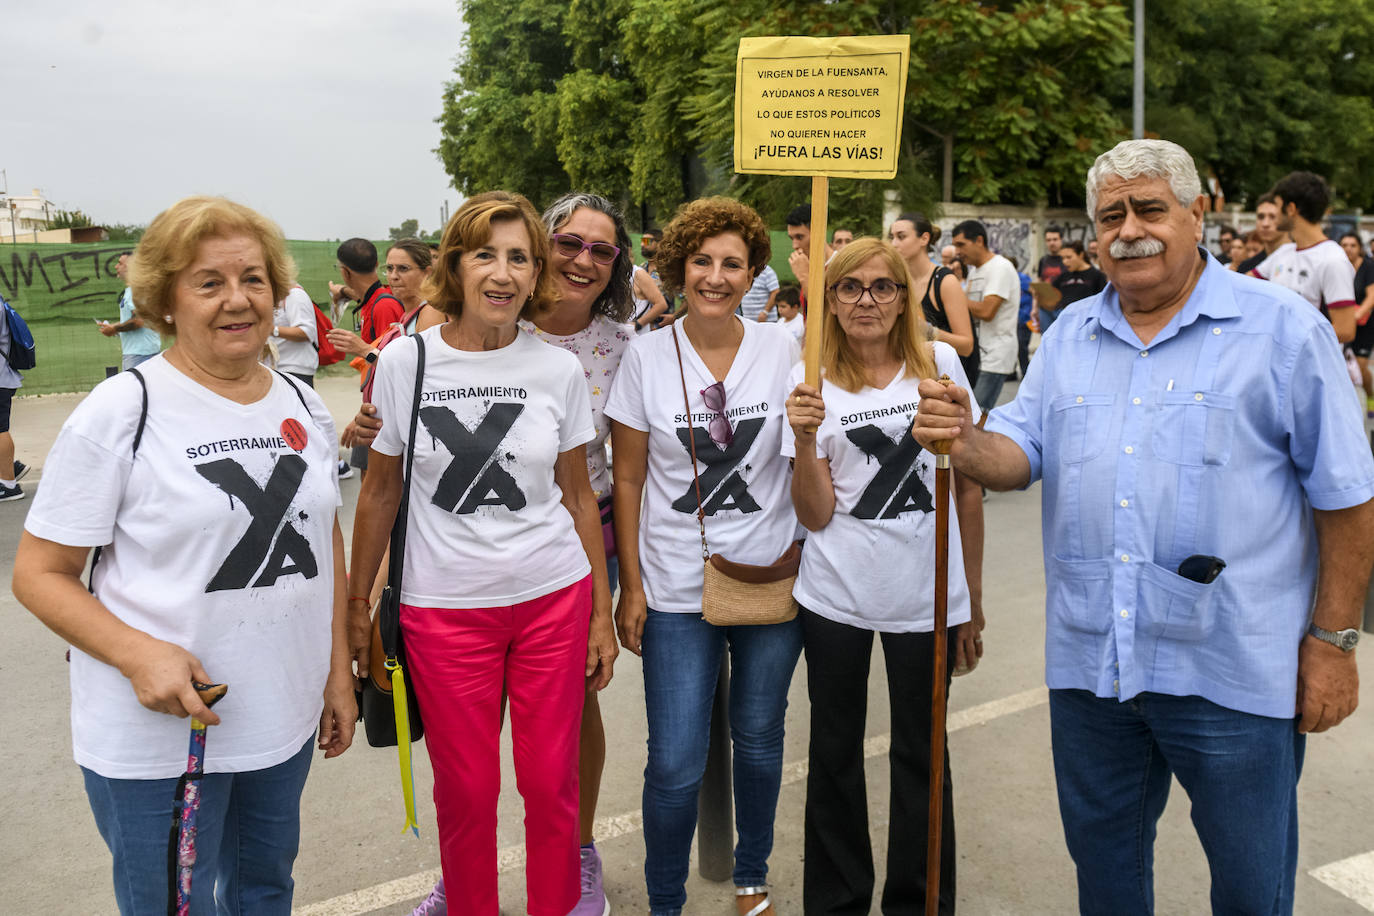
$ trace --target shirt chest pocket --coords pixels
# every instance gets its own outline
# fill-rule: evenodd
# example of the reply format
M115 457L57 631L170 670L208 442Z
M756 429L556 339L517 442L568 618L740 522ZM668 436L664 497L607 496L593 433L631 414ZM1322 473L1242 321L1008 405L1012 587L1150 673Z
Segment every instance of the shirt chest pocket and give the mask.
M1153 432L1152 447L1156 456L1162 460L1185 466L1222 466L1228 463L1231 454L1235 422L1235 397L1212 391L1178 391L1162 393Z
M1082 463L1098 456L1106 446L1115 396L1108 394L1068 394L1055 397L1051 403L1052 437L1047 436L1047 441L1056 443L1060 460L1069 464Z

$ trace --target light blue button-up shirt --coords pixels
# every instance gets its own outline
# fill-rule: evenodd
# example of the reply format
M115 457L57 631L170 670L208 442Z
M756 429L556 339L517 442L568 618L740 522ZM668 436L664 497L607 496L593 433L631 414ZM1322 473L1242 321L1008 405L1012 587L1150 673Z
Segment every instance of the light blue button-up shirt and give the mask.
M1047 592L1046 681L1050 688L1077 688L1124 701L1142 692L1201 696L1227 708L1281 719L1294 717L1298 646L1308 624L1315 592L1318 552L1312 510L1346 509L1374 498L1374 464L1336 336L1321 312L1285 288L1229 271L1204 253L1206 267L1184 308L1145 346L1123 316L1114 287L1068 308L1046 335L1015 400L992 413L986 429L1009 436L1029 458L1032 480L1043 480L1042 524ZM1177 576L1178 563L1194 553L1220 557L1228 566L1211 585Z

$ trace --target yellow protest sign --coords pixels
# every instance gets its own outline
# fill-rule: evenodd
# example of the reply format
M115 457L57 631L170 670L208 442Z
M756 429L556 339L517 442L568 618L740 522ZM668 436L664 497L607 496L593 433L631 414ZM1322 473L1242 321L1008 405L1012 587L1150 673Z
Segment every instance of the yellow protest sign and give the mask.
M797 37L741 38L738 52L735 114L734 169L740 173L893 179L897 170L910 42L910 35L821 38Z

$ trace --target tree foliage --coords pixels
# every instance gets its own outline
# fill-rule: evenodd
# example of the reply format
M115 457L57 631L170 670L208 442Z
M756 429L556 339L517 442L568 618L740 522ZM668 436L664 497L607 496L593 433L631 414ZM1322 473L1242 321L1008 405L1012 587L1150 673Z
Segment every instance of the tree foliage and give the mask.
M71 210L57 209L47 221L47 229L82 228L93 226L93 221L80 209Z
M895 181L831 181L831 220L875 232L888 193L904 207L938 207L946 142L953 146L953 199L984 203L1081 204L1085 174L1095 155L1130 133L1132 0L604 0L465 0L466 37L454 79L445 88L440 155L457 188L467 193L499 187L522 191L540 205L572 187L605 193L633 210L642 203L664 218L682 202L705 193L729 193L754 205L773 223L810 193L807 179L733 174L733 99L738 41L742 36L911 34L912 44L901 161ZM1231 197L1256 194L1289 169L1310 168L1328 175L1349 203L1374 204L1374 53L1374 0L1151 0L1147 5L1147 131L1182 142L1205 168L1214 167Z
M419 227L418 219L407 219L402 221L400 227L393 227L389 228L389 239L393 241L397 241L408 238L421 238L421 233Z
M1201 169L1214 168L1230 201L1253 200L1292 169L1307 169L1327 176L1344 205L1374 207L1374 103L1369 92L1374 83L1374 0L1310 0L1297 4L1268 0L1152 0L1146 6L1146 130L1182 144L1195 156ZM1123 108L1129 105L1129 81L1115 89Z

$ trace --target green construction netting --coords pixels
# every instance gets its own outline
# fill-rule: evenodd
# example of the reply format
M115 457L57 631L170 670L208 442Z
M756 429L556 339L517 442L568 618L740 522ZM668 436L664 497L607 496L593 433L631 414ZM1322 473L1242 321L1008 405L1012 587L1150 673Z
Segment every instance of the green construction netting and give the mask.
M114 271L119 255L132 250L132 244L110 242L90 244L0 244L0 292L28 322L37 345L38 365L24 374L23 395L88 390L107 376L108 367L119 367L121 359L118 338L105 338L96 328L92 319L118 320L118 300L125 286ZM316 241L288 241L289 250L297 265L300 283L317 303L328 303L328 281L339 279L334 260L338 242ZM376 242L380 253L386 250L388 242Z
M114 271L119 255L131 251L133 244L107 242L90 244L0 244L0 293L21 313L33 332L38 352L37 368L24 373L23 395L87 391L121 365L118 337L104 338L91 319L118 320L118 300L125 286ZM289 250L297 265L299 281L316 303L328 303L328 281L339 279L335 261L336 241L288 241ZM771 263L784 283L793 279L787 264L791 245L783 231L773 231L772 238L773 255ZM378 252L383 254L391 243L377 241ZM639 236L634 235L637 261Z

